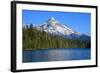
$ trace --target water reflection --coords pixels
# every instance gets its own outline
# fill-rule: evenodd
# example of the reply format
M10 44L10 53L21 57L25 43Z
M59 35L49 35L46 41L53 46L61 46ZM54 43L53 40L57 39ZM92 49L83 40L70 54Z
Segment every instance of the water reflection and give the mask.
M71 49L53 49L43 50L29 51L23 51L23 62L38 62L53 61L57 61L72 60L77 60L90 59L91 55L90 53L90 49L88 48L81 49L77 49L73 48L74 49L69 48Z

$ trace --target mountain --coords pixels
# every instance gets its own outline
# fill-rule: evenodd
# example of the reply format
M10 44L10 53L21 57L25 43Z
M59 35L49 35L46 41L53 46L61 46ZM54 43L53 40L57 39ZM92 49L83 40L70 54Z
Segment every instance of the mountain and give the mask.
M56 20L54 17L52 17L49 19L44 23L39 26L33 26L33 24L31 24L23 26L23 46L24 50L34 50L41 49L56 48L90 48L91 46L91 41L90 37L84 34L82 34L78 32L77 32L65 25Z
M50 34L56 35L63 36L66 38L75 39L80 39L84 40L84 39L88 40L90 37L84 34L82 34L78 32L75 31L67 26L63 24L62 24L53 17L51 17L51 18L41 25L36 27L35 28L41 31L44 31Z

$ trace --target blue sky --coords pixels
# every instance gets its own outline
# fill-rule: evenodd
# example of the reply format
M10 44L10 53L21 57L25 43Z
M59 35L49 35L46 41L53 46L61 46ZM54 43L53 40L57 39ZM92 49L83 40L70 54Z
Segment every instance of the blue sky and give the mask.
M32 26L37 26L45 22L52 17L53 17L59 21L61 23L68 26L74 30L83 34L85 34L90 35L90 31L91 19L91 14L89 13L84 13L80 12L82 13L76 12L61 12L47 11L43 11L29 10L23 10L22 13L22 19L23 25L32 24L34 25Z

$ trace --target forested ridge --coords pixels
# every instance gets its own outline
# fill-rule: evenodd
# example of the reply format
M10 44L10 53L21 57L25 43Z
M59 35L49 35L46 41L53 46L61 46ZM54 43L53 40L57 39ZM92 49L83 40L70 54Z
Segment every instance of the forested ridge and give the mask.
M86 42L88 41L83 41L79 39L71 39L65 38L62 36L52 35L47 33L43 31L40 31L35 28L34 28L32 24L31 24L28 26L29 25L23 26L23 49L26 50L32 50L43 49L58 48L90 48L90 41Z

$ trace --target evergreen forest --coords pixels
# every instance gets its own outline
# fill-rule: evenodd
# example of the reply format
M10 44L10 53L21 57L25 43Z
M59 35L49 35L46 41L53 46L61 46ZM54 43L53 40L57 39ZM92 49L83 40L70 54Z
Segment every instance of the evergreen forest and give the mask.
M23 41L23 49L26 50L36 50L40 49L38 50L45 49L49 49L53 48L57 49L62 48L67 48L65 49L70 48L90 48L90 41L83 41L79 39L72 39L66 38L62 36L54 35L47 33L43 31L38 30L34 27L33 26L32 24L28 25L23 26L23 37L22 35Z

